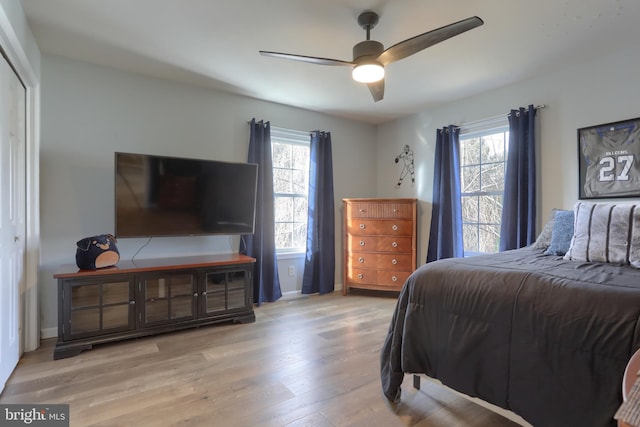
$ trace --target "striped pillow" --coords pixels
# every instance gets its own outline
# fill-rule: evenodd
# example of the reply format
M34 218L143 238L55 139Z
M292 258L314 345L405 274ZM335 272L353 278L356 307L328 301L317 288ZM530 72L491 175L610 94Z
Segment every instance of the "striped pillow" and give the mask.
M640 209L635 205L623 205L588 203L578 202L575 207L574 233L569 249L563 258L569 260L604 262L615 264L630 265L640 269Z

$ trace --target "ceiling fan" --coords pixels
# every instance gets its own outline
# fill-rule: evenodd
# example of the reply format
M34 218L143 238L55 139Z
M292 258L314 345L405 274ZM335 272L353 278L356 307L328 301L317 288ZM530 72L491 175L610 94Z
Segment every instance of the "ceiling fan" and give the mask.
M358 43L353 48L353 61L348 61L268 51L259 51L262 55L310 63L319 65L342 66L353 67L352 74L353 79L359 82L366 83L375 101L380 101L384 95L384 66L412 55L426 48L484 24L483 20L476 16L465 19L424 33L405 40L390 47L385 50L383 44L374 40L370 40L370 31L379 22L379 15L371 11L365 11L358 16L358 23L366 32L366 40Z

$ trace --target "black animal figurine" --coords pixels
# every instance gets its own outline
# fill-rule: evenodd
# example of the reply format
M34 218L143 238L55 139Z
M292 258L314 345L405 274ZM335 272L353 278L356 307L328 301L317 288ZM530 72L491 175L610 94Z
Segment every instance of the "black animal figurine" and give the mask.
M115 265L119 260L120 256L116 244L117 241L113 235L109 234L103 234L81 239L77 242L76 261L77 266L82 270L94 270Z

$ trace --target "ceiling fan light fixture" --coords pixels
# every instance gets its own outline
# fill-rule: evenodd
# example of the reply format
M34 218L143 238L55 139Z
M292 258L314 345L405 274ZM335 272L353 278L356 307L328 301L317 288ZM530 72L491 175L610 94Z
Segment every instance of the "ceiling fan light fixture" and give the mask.
M384 67L380 64L376 62L369 62L365 63L362 63L355 66L352 71L352 76L355 81L362 83L371 83L379 81L383 79L385 74Z
M370 31L378 23L379 15L372 11L364 11L358 17L358 23L366 32L366 39L354 45L352 50L353 54L353 61L347 61L327 58L268 51L259 51L263 55L327 66L344 66L352 68L352 77L355 81L367 84L375 102L383 99L385 84L384 80L385 74L384 66L415 54L427 48L484 24L483 20L476 16L461 20L404 40L385 49L382 43L370 39Z

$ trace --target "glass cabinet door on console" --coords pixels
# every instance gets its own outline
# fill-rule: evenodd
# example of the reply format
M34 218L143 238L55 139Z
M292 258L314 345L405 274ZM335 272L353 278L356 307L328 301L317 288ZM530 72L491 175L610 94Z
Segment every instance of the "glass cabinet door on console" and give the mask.
M66 339L74 339L130 330L135 328L135 294L133 284L127 276L115 276L106 281L102 280L98 281L84 280L68 281L64 288L62 302L64 306L62 323L63 327L63 334Z
M191 272L178 272L176 273L163 273L142 275L140 281L141 295L143 303L143 309L141 313L141 321L143 325L153 325L163 323L173 323L196 317L196 303L198 294L196 288L196 275Z
M120 261L117 267L94 270L79 270L75 264L62 265L54 275L58 282L58 339L54 351L54 360L74 356L82 351L91 349L94 345L225 322L244 323L254 322L252 275L255 259L241 254L221 254L172 258L139 260L135 265L132 261Z
M219 271L212 272L206 272L204 284L206 288L202 294L202 311L203 315L214 315L221 312L233 311L235 309L244 309L252 304L246 291L248 282L250 279L250 272L247 270Z

